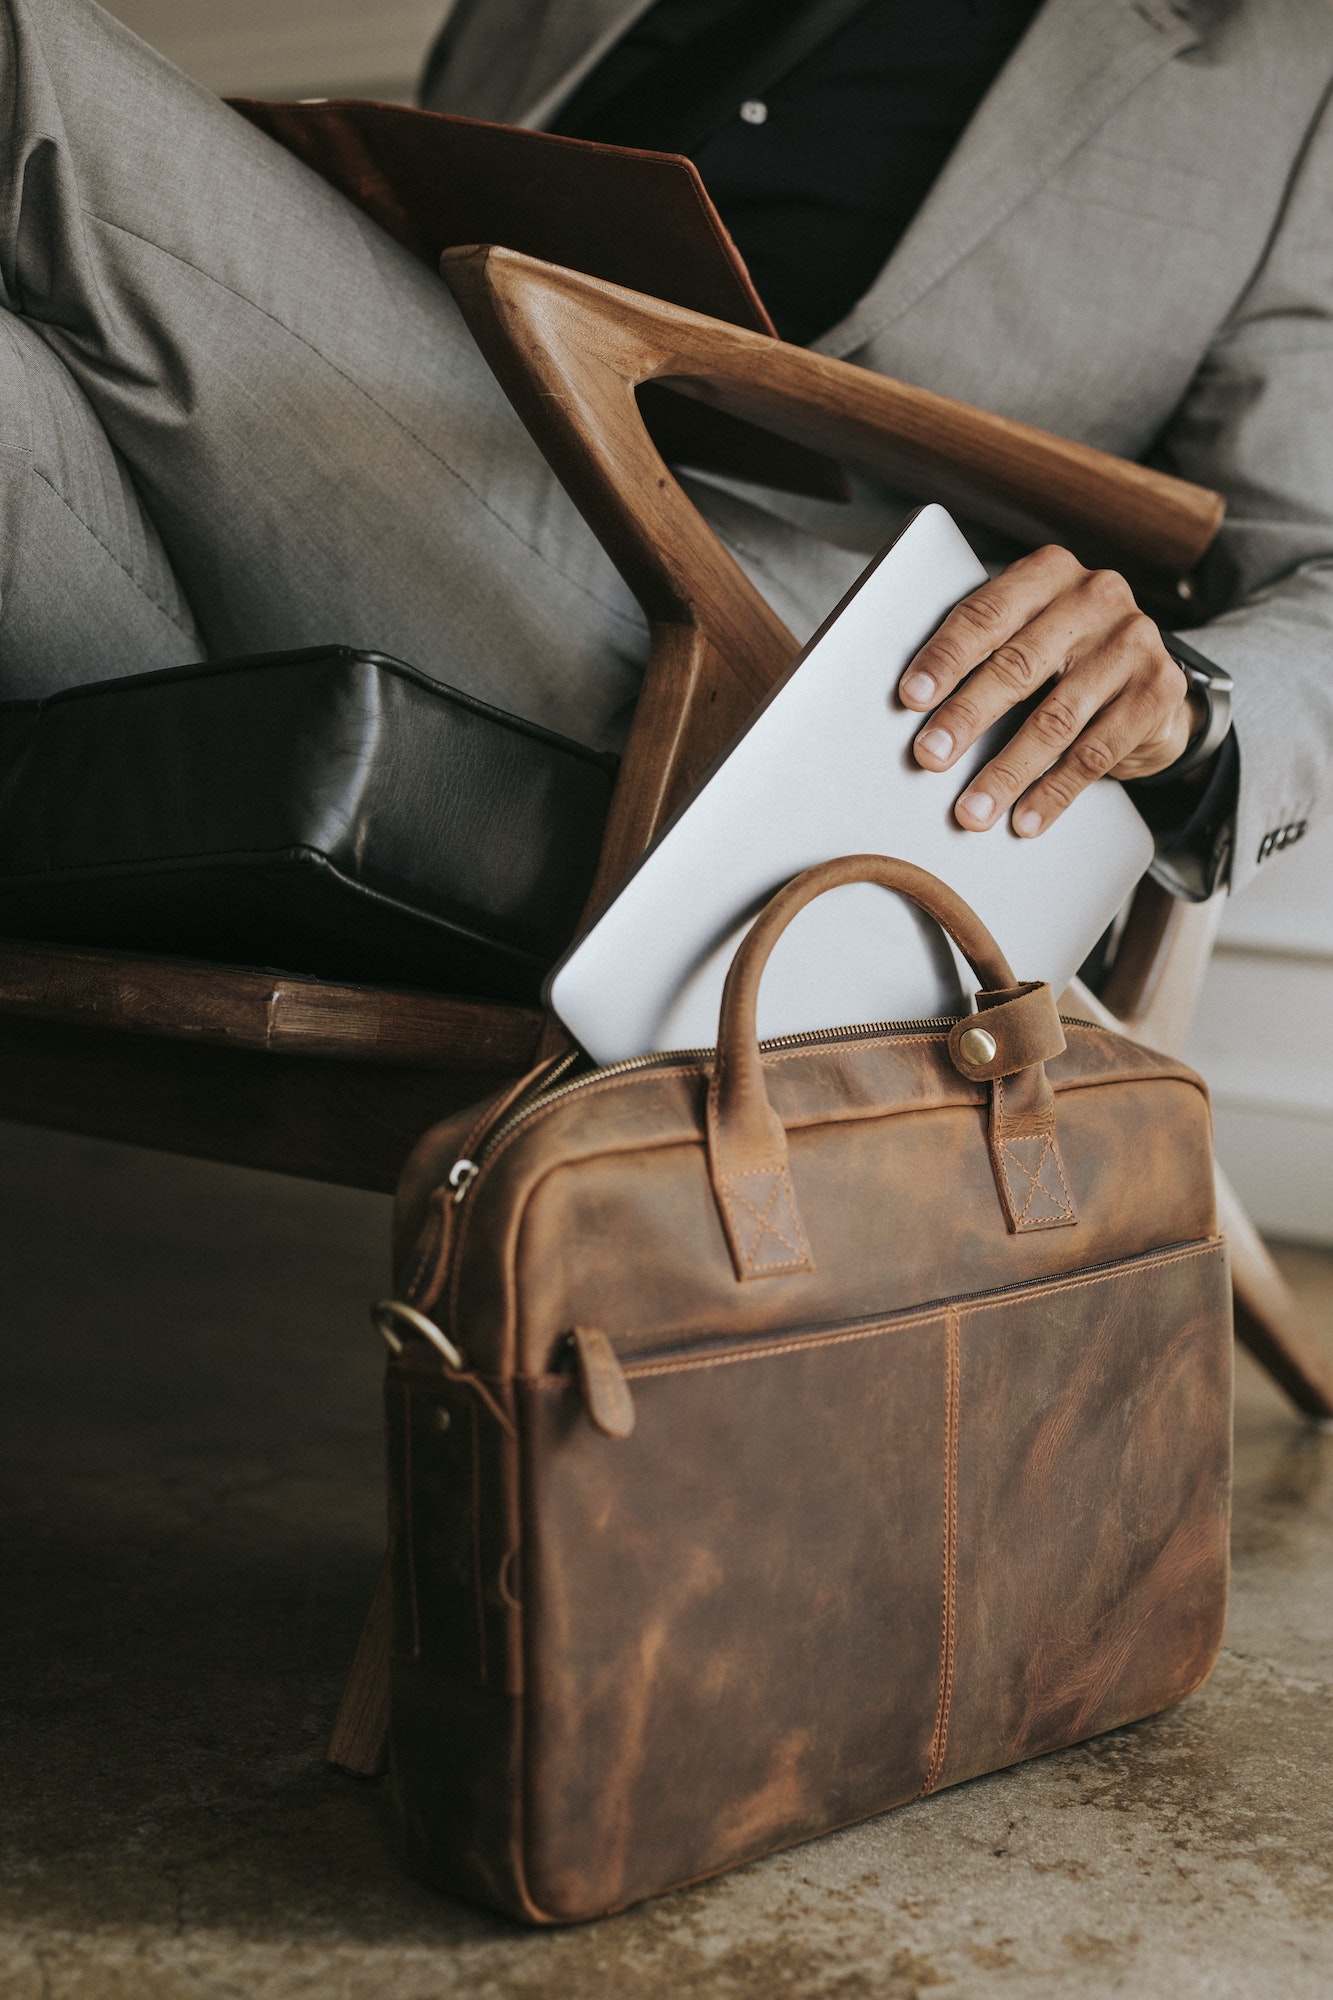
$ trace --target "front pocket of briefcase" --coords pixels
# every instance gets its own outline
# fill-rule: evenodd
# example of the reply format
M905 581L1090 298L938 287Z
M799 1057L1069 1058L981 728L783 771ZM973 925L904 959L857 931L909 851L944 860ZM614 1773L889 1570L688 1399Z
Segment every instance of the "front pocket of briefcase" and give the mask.
M1228 1577L1232 1417L1231 1295L1225 1247L1216 1239L1055 1282L1029 1293L960 1305L957 1526L952 1583L952 1693L941 1785L1018 1762L1155 1713L1193 1691L1210 1672L1222 1640Z
M1211 1665L1224 1586L1230 1359L1224 1252L1216 1245L1190 1246L1080 1276L865 1322L634 1359L625 1365L638 1416L632 1437L612 1440L592 1426L572 1376L528 1384L524 1399L524 1845L529 1892L556 1919L604 1912L908 1800L936 1787L1142 1715L1187 1691Z

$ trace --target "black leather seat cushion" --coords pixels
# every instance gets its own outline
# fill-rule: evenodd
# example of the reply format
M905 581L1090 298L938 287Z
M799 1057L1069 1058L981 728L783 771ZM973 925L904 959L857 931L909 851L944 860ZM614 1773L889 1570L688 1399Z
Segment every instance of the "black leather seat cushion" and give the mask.
M492 708L385 657L340 647L150 673L0 706L0 918L6 935L264 966L340 980L424 986L437 991L530 1001L573 933L595 869L616 761Z

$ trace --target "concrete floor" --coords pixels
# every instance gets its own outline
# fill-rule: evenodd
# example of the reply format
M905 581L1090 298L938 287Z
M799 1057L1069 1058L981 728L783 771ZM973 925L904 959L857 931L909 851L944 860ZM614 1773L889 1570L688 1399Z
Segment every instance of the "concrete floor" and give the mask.
M376 1415L380 1358L364 1312L382 1277L387 1204L378 1199L9 1128L0 1128L5 1383L0 1408L2 1470L0 1988L5 2000L509 2000L685 2000L972 2000L987 1996L1314 1997L1333 1993L1333 1439L1305 1429L1247 1363L1240 1374L1235 1602L1226 1653L1203 1694L1159 1720L939 1797L603 1924L537 1935L434 1895L398 1870L382 1787L329 1775L320 1749L378 1560L383 1506ZM1291 1250L1282 1259L1333 1337L1333 1258Z

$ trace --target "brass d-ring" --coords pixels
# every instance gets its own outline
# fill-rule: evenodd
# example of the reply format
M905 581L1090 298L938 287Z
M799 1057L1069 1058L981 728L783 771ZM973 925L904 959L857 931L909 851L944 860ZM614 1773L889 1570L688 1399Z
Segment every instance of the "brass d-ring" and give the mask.
M377 1302L371 1309L372 1322L394 1354L402 1354L403 1342L394 1328L394 1320L401 1321L430 1342L441 1354L450 1368L457 1372L465 1371L466 1363L463 1354L441 1329L428 1317L409 1304L394 1299Z

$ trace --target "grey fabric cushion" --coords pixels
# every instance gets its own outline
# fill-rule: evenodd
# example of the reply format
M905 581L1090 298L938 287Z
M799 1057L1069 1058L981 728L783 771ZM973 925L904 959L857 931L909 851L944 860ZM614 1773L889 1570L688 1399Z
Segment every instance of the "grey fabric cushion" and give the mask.
M592 879L614 778L615 761L452 690L389 658L342 647L180 668L70 689L47 699L0 704L0 916L7 935L266 966L341 980L417 985L440 991L530 1001L573 932Z

